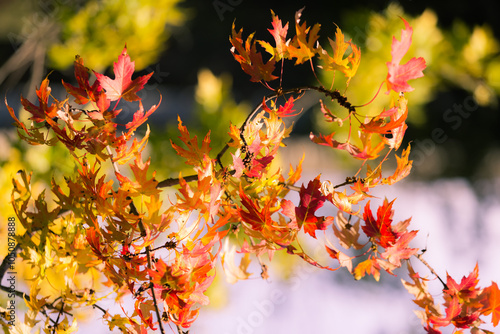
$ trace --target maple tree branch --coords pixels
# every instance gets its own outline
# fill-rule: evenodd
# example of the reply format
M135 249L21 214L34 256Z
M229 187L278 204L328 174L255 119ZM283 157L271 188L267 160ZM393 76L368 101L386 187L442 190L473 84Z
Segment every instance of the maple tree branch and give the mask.
M29 294L16 290L11 290L10 287L4 286L5 285L0 285L0 290L2 290L9 293L13 293L18 297L26 299L29 303L31 300L31 298ZM59 311L59 309L55 307L51 304L46 304L42 307L47 308L53 310ZM66 314L66 315L73 316L73 314L69 312L65 311L62 312ZM47 316L49 316L45 314L46 313L43 313Z
M53 332L54 334L56 333L57 325L58 327L60 317L64 310L64 301L62 301L61 307L59 311L53 327Z
M3 260L0 266L0 282L2 281L4 276L8 269L11 264L11 258L17 258L18 253L21 251L21 246L18 242L12 251L8 253L4 259Z
M152 280L152 277L150 275L149 280L150 282L149 287L151 291L152 296L155 310L160 330L160 333L165 334L162 322L162 318L159 311L158 304L154 288L154 284ZM151 246L149 245L147 246L146 247L146 251L148 267L151 271L152 269L151 250ZM144 230L144 228L142 220L139 220L140 230Z
M179 184L180 180L179 178L169 178L162 181L161 181L157 184L157 188L161 188L174 186ZM188 176L182 178L187 182L191 182L199 180L198 179L198 175L192 175Z
M437 278L442 284L444 288L444 289L448 290L448 286L447 285L440 277L436 272L429 264L427 261L423 259L422 255L424 254L422 253L420 254L415 255L431 272L431 273L437 277Z
M362 183L364 183L364 179L359 179L355 177L346 177L346 181L337 185L336 185L333 187L334 189L347 185L355 183L359 180L361 180Z
M312 90L320 92L331 98L331 99L336 101L343 107L347 109L351 113L356 111L355 107L348 101L346 97L337 90L332 91L320 86L304 86L283 90L281 87L276 89L274 93L269 95L264 98L263 102L259 103L248 115L240 128L240 136L245 146L247 145L243 133L247 125L251 120L261 109L264 103L266 103L274 98L288 94L300 94L308 90ZM158 182L157 188L171 187L179 184L180 180L179 178L171 178ZM231 138L219 152L216 157L217 162L222 169L224 167L221 161L222 156L226 153L229 148L229 144L233 142ZM191 175L184 178L187 182L198 181L198 175Z

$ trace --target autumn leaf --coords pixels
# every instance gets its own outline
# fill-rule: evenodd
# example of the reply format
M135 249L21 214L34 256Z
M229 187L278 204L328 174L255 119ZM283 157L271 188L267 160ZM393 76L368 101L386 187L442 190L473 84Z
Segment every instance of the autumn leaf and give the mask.
M491 286L485 288L482 294L488 298L484 302L485 306L482 311L482 314L487 315L492 314L492 323L495 327L499 324L500 320L500 290L496 282L492 282Z
M301 112L302 111L296 112L293 108L295 99L291 96L284 105L280 105L277 111L273 106L273 109L269 108L266 103L266 99L264 97L262 104L262 109L269 113L274 113L278 116L282 118L289 117L298 116Z
M122 98L128 102L141 100L136 93L142 89L154 72L150 73L132 80L132 76L135 70L135 62L131 61L127 51L126 46L119 57L117 62L115 62L113 67L114 71L115 79L112 79L102 74L95 72L94 73L101 85L106 91L107 100L114 101L118 100Z
M375 258L371 257L364 261L359 263L356 267L353 272L354 273L354 277L356 280L360 280L362 278L366 275L372 275L376 281L380 281L380 266Z
M408 146L405 150L404 148L400 158L398 155L395 155L397 163L397 167L393 174L393 175L383 179L382 182L384 184L391 185L399 181L408 176L411 170L413 161L409 159L410 150L411 148L409 143Z
M273 58L277 61L281 60L282 58L286 58L287 48L287 42L286 37L288 29L288 24L287 22L283 28L282 22L275 13L271 10L272 17L273 19L272 23L273 29L267 29L275 39L275 47L273 47L268 43L264 41L258 41L261 46L269 53L271 54Z
M314 266L322 269L326 269L332 271L338 270L330 267L321 265L316 261L304 252L303 251L298 249L292 245L290 245L286 247L287 254L296 255L298 256L308 263Z
M75 102L82 105L86 104L90 101L96 102L98 104L102 103L101 99L106 97L106 96L100 85L99 81L97 79L91 86L89 82L89 69L84 66L84 61L80 56L76 56L74 63L74 75L78 84L78 88L72 85L63 81L62 83L67 92L75 98ZM109 105L108 101L108 105L99 109L102 111L106 110Z
M318 176L314 180L309 182L307 188L303 184L299 192L300 201L299 206L295 208L295 215L299 228L303 226L305 232L309 234L314 238L316 238L315 234L316 230L325 230L329 225L333 223L333 217L319 217L315 216L315 212L320 208L321 208L326 200L326 197L321 192L321 183Z
M229 283L235 283L240 280L245 280L249 278L253 274L248 271L248 267L251 261L249 255L249 253L245 253L243 257L241 258L239 266L235 265L236 245L229 245L229 239L225 238L223 252L221 258L222 267L226 275L226 278Z
M410 232L405 232L400 236L398 238L396 242L391 246L387 248L385 252L381 254L382 259L387 259L390 263L395 265L399 267L401 266L401 260L405 260L410 258L410 257L418 252L419 248L409 248L408 246L410 241L417 235L417 231L408 231Z
M152 113L156 111L161 102L161 96L158 105L153 105L145 114L144 112L144 108L142 102L143 101L139 101L139 109L134 113L132 121L126 124L126 128L129 129L129 134L133 133L137 128L145 122Z
M258 231L262 231L266 225L272 223L271 214L270 202L264 208L260 208L259 203L253 200L246 195L242 188L240 188L240 197L243 205L247 211L243 210L242 208L238 208L238 212L240 216L242 221L250 225L253 230Z
M458 297L455 297L451 299L451 300L448 304L445 311L446 313L445 317L438 318L434 317L430 317L430 322L436 326L440 327L444 327L449 325L456 316L457 318L460 314L462 309Z
M479 291L476 287L479 281L478 279L479 269L477 263L474 269L468 276L464 276L459 284L449 275L447 275L447 289L443 290L446 293L452 296L457 296L466 301L477 297Z
M36 94L38 98L38 106L36 106L26 99L21 96L21 103L26 111L30 112L33 115L29 119L33 120L38 123L45 121L48 118L53 118L57 116L58 111L62 106L57 100L49 106L48 101L51 91L48 78L45 78L42 82L39 89L36 90Z
M333 51L333 56L330 56L327 51L321 48L319 52L320 57L325 64L320 67L327 71L332 71L337 70L343 72L347 80L347 86L350 80L355 74L360 64L361 54L360 48L350 41L344 42L344 35L338 26L335 35L335 41L329 38L329 41ZM344 55L350 46L353 51L344 59Z
M202 164L205 155L208 155L211 149L210 146L210 133L209 131L203 140L201 147L198 146L198 140L196 136L191 137L187 128L183 125L181 120L178 115L178 128L181 135L179 139L186 145L187 149L185 149L180 146L176 144L171 140L171 145L176 151L178 155L186 159L186 164L194 166L198 166Z
M266 63L264 64L261 53L257 52L256 41L252 41L254 34L250 34L243 46L242 29L236 34L235 26L233 22L232 30L232 34L230 38L230 41L233 46L230 51L237 62L238 60L244 72L251 76L250 80L254 82L267 81L271 81L277 79L278 77L272 74L275 68L276 59L272 58Z
M302 15L303 7L301 10L297 11L295 15L295 19L296 35L288 47L288 50L290 58L296 58L296 65L303 63L308 60L314 57L318 51L315 45L319 37L318 33L320 29L320 24L315 24L312 28L307 26L306 22L300 24L300 19Z
M376 243L385 248L392 246L396 240L396 234L391 227L393 211L392 209L392 205L394 201L389 202L385 198L383 205L378 208L377 213L377 219L374 218L370 209L370 202L368 201L364 209L363 218L366 224L361 227L368 237L373 238Z
M332 225L333 229L335 235L339 240L340 245L346 249L353 247L355 249L359 249L363 248L363 245L359 244L358 241L360 235L359 230L360 221L358 218L357 222L352 225L350 223L343 215L342 211L339 211L335 221L337 223Z
M423 76L423 71L426 66L425 60L421 57L417 58L411 58L405 65L399 65L402 59L409 49L412 42L412 36L413 30L406 20L402 19L405 25L405 29L402 30L401 41L399 41L393 36L391 55L393 59L389 62L387 62L388 74L386 79L387 89L387 93L392 90L398 93L403 92L409 92L415 90L406 82L409 80L418 78Z

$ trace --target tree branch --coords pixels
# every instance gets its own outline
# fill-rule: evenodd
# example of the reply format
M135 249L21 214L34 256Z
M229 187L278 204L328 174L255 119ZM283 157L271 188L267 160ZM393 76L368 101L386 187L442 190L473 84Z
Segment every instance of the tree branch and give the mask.
M424 254L422 253L420 254L415 255L431 272L431 273L437 277L437 278L442 284L444 288L444 289L448 289L448 288L447 284L443 281L433 268L429 265L427 261L423 259L422 255Z
M262 108L263 104L277 97L288 94L300 94L308 90L311 90L321 92L335 101L341 106L345 108L351 113L356 111L355 107L348 101L346 97L337 90L332 91L320 86L304 86L283 90L281 87L276 89L274 93L265 97L263 101L259 104L250 112L240 128L240 137L246 146L246 142L243 133L247 125L256 114ZM156 188L163 188L178 185L180 180L179 178L170 178L159 182ZM217 162L222 169L223 167L221 160L222 157L229 148L229 144L233 142L232 138L225 145L217 155L216 158ZM198 181L198 175L191 175L184 178L187 182Z

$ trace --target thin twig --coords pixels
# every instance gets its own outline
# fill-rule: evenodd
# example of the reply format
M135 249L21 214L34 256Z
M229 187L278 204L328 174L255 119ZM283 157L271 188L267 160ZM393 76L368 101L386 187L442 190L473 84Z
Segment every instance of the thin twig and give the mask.
M444 289L448 290L448 286L447 285L440 277L433 268L429 265L427 261L423 259L422 254L421 254L414 255L431 271L431 272L433 275L437 277L437 278L442 284L444 288Z
M267 269L267 265L263 263L263 262L260 255L257 255L257 258L262 270L261 272L261 276L262 278L267 280L269 277L269 275ZM255 247L255 242L252 237L249 237L250 241L253 247L254 245Z
M154 304L154 306L157 317L160 330L160 333L164 334L165 333L163 328L162 319L159 310L155 292L154 288L154 284L150 275L150 283L149 287L151 291ZM150 245L146 246L146 251L148 266L149 269L152 270L151 249ZM139 225L143 224L142 220L139 220ZM144 230L144 227L142 226L141 230Z
M57 326L59 325L59 321L60 317L64 310L64 301L62 301L61 307L59 311L58 315L55 321L53 328L53 333L55 334L56 332Z

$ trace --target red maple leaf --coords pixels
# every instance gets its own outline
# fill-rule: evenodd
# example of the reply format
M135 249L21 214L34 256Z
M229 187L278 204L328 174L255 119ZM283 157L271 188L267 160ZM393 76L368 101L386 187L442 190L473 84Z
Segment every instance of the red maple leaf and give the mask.
M387 89L387 93L391 90L398 92L407 92L415 90L407 82L408 80L418 78L423 76L422 72L426 66L425 60L422 57L410 59L405 65L399 65L403 57L407 52L411 44L413 30L406 20L402 19L405 24L405 29L402 30L401 41L398 41L394 36L393 38L391 54L392 58L391 62L387 62L388 70L388 74L386 79Z
M447 275L447 287L449 288L443 291L452 296L457 296L464 300L468 301L469 300L477 297L479 291L476 287L477 283L479 282L478 277L478 266L477 263L474 269L467 277L464 276L459 285L451 276Z
M141 90L154 72L150 73L132 80L132 75L135 69L135 62L131 61L125 45L121 55L118 58L118 62L115 62L113 67L115 76L114 80L102 74L94 72L100 84L106 91L107 100L114 101L118 100L122 98L128 102L141 100L136 94L136 93Z
M83 59L79 56L77 56L74 62L74 74L78 84L78 87L76 87L63 81L61 81L67 92L75 97L75 102L79 104L86 104L90 101L88 100L98 103L102 96L105 96L104 92L101 87L97 79L91 86L89 82L89 69L84 66ZM103 107L99 106L100 110L102 111L106 110L109 105L105 106L105 104Z
M382 247L387 248L391 246L395 243L397 235L391 228L392 218L393 213L392 206L395 200L389 202L385 198L383 205L378 208L377 213L377 219L374 218L370 209L370 202L367 203L364 210L363 217L365 224L362 228L366 235L371 238Z
M21 103L26 110L33 115L29 119L39 123L44 121L48 118L53 118L57 116L57 111L62 107L59 105L59 101L53 102L49 107L48 102L51 90L48 78L45 78L42 82L39 89L36 90L36 94L38 98L39 105L36 106L26 99L21 96Z
M316 210L322 207L327 198L320 192L321 184L319 176L309 182L306 189L303 184L299 192L300 200L299 206L295 208L295 216L299 227L304 226L304 231L315 238L315 230L325 230L329 225L333 223L333 217L317 217L315 214Z

